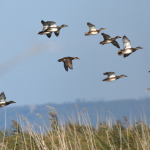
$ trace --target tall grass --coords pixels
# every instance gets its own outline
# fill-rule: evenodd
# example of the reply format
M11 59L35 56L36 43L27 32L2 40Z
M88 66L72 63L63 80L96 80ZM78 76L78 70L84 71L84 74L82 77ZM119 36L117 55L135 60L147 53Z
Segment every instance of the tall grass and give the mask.
M131 120L129 120L124 115L124 120L125 121L121 122L115 119L111 112L108 117L104 119L103 115L99 114L101 116L94 116L101 120L97 122L96 129L92 126L88 112L84 107L82 111L78 109L77 110L78 119L75 119L75 115L68 115L68 119L67 123L63 118L60 118L55 109L49 106L50 111L49 112L49 118L50 124L48 125L45 123L41 115L37 113L37 117L39 117L43 123L42 127L36 124L32 124L23 116L21 117L19 116L17 121L12 120L12 125L8 130L0 131L0 150L11 150L9 149L17 150L38 150L36 149L43 150L150 150L150 128L145 119L138 122L131 123Z

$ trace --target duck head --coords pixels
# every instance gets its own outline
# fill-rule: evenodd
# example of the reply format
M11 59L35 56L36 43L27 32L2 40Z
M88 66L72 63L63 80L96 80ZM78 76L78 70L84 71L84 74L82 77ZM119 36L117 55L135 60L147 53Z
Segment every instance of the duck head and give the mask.
M117 36L115 37L116 39L121 38L120 36Z
M143 48L139 46L135 48L137 49L136 50L140 49L144 49Z
M9 104L13 103L17 103L13 101L9 101Z
M60 28L67 27L69 26L64 24L60 26L62 27Z
M100 28L99 31L104 30L106 30L106 28Z
M119 76L121 77L120 78L124 77L128 77L127 76L123 74Z
M75 57L73 58L75 59L79 59L81 58Z

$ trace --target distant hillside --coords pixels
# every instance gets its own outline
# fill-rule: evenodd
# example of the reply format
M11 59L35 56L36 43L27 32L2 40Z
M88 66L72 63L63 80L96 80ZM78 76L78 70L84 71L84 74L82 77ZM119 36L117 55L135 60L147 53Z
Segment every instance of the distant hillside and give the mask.
M50 110L46 105L53 107L54 107L62 121L63 120L67 121L69 116L71 119L73 115L76 119L77 118L77 114L82 112L83 113L88 112L92 125L96 126L97 121L97 117L100 122L101 119L105 120L108 119L111 113L111 117L123 121L123 116L126 116L129 121L131 117L133 122L134 122L136 118L136 121L140 120L141 116L144 120L144 114L148 122L150 122L150 100L148 97L147 99L137 100L133 100L103 101L88 102L84 101L77 100L75 103L71 103L55 104L51 103L43 105L22 106L18 107L13 107L8 106L6 107L4 108L0 108L0 129L4 129L5 125L5 108L6 108L6 122L7 128L11 123L11 119L15 120L19 119L21 120L23 116L27 118L29 122L33 123L37 123L39 125L43 125L43 120L42 122L38 115L37 117L37 113L39 113L47 124L48 124L49 120L49 116L48 113Z

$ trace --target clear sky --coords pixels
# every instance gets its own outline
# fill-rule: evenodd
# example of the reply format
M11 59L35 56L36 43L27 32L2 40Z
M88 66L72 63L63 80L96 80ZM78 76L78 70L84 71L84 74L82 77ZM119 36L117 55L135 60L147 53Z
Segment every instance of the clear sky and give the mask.
M139 0L134 1L128 0L123 1L117 0L105 0L85 1L77 0L73 1L69 0L61 1L40 0L24 1L17 0L13 1L8 0L4 1L1 1L0 10L0 20L1 24L0 31L0 92L4 91L6 95L7 101L12 100L17 101L16 106L32 104L42 104L50 102L62 103L63 102L72 102L79 98L92 101L101 99L106 100L113 100L134 98L135 99L141 99L146 97L150 97L150 92L144 93L146 88L150 87L150 73L147 72L150 70L150 43L149 39L150 33L150 8L150 1L148 0L143 1ZM103 32L108 34L112 37L119 36L123 37L125 35L130 39L132 48L139 46L144 47L126 58L117 55L119 49L111 44L107 44L103 46L98 43L103 40L101 33ZM42 30L41 20L48 21L55 21L57 25L65 24L69 26L62 29L58 38L53 33L50 39L43 35L38 35L38 32ZM66 56L79 57L81 60L73 60L73 70L65 71L62 62L57 62L58 59ZM124 74L128 76L127 78L122 78L113 82L103 82L102 80L107 77L102 73L112 71L119 75ZM89 30L87 22L94 24L98 29L102 27L107 29L98 34L91 36L84 36L84 33ZM122 49L123 47L122 39L117 39L118 43Z

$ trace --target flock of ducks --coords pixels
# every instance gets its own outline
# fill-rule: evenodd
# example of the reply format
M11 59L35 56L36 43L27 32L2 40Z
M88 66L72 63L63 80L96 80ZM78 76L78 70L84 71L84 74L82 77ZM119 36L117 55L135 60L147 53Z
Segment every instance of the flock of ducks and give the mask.
M117 41L115 41L119 38L122 38L119 36L115 36L117 37L111 38L108 34L102 33L100 34L103 36L104 40L99 43L103 45L106 44L111 43L115 46L121 50L118 51L118 55L123 55L125 59L125 57L127 57L134 52L139 49L142 49L142 47L138 46L139 47L133 48L131 47L130 40L124 35L122 39L123 43L123 49L120 49L120 47ZM61 28L68 27L68 25L62 24L61 26L57 26L55 21L46 21L41 20L41 22L43 26L43 30L37 33L41 35L46 34L46 35L49 39L52 35L52 33L53 31L56 36L59 36ZM59 58L58 62L62 62L64 63L64 67L67 72L68 70L68 68L73 69L73 67L72 60L76 59L80 59L77 57L65 57L60 59ZM99 33L101 32L99 31L105 30L105 28L101 28L97 30L95 26L89 22L87 22L88 28L89 26L89 31L85 33L85 36L90 35L95 35ZM103 81L114 81L118 79L123 77L127 77L126 75L122 75L118 76L115 75L115 72L106 72L102 74L105 75L107 75L107 78L103 79ZM16 102L12 101L6 102L6 97L3 91L0 95L0 107L3 107ZM146 91L150 90L150 88L149 87Z

